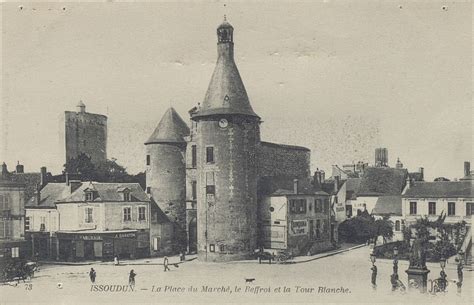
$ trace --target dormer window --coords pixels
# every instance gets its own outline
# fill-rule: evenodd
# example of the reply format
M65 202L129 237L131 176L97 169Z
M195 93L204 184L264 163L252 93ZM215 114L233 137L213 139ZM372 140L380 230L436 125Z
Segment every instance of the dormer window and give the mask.
M124 191L123 194L124 201L129 202L130 200L130 195L129 191Z
M92 191L89 191L85 192L85 201L93 201L94 197L93 199L93 193Z

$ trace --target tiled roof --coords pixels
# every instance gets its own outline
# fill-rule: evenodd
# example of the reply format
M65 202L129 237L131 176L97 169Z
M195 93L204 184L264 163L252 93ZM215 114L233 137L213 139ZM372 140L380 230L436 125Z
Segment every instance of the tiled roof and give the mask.
M228 51L218 56L217 62L213 73L205 96L200 109L196 112L192 114L193 118L212 115L233 115L237 114L258 117L252 108L244 85L233 57L233 52ZM221 26L230 27L230 24L225 23ZM233 44L228 47L233 47Z
M361 181L359 189L356 196L369 196L392 195L401 195L402 192L405 185L408 173L406 169L400 169L384 167L370 167L366 169Z
M322 183L322 187L321 185L323 191L329 194L335 194L339 191L346 181L347 180L340 180L339 183L337 192L335 192L334 187L335 183L335 179L326 179L325 182Z
M259 179L258 186L258 192L259 196L276 196L295 195L293 189L294 185L294 181L293 177L279 176L281 177L263 177ZM316 194L323 195L329 195L320 188L313 186L310 179L298 179L298 195L312 195Z
M145 144L162 143L185 143L184 137L189 135L190 131L187 125L175 110L171 106L165 113L154 131Z
M122 196L119 191L119 189L124 188L128 188L130 191L130 195L131 201L138 201L145 202L150 200L138 183L110 183L88 182L83 182L81 186L68 196L59 200L59 202L63 203L72 202L83 202L85 198L84 197L84 190L88 188L89 189L93 189L96 193L94 201L99 202L106 202L123 201Z
M372 212L372 214L381 215L402 215L402 197L400 196L380 196L382 197L378 197L376 204Z
M361 178L348 178L346 182L346 197L347 199L351 199L355 198L360 186Z
M25 206L27 208L55 208L56 206L55 204L58 200L70 195L70 187L64 183L49 183L41 189L40 194L40 202L38 203L36 196L31 197Z
M165 223L170 222L170 221L167 215L165 214L154 200L152 197L150 204L151 209L151 213L156 213L157 218L156 219L157 223Z
M311 150L307 148L302 146L291 145L274 143L261 141L260 144L260 145L269 147L282 148L296 150L310 151Z
M442 181L438 182L414 182L414 185L409 188L406 192L403 197L416 198L460 198L458 197L467 198L474 198L474 181Z

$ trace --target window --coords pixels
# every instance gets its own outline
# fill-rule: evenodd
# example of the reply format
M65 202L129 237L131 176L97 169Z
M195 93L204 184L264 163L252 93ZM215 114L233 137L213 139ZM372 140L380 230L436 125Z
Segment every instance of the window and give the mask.
M11 237L11 221L7 220L4 220L0 219L0 238L7 238Z
M395 231L400 231L401 229L401 224L399 220L396 220L395 223Z
M311 212L312 211L312 207L313 203L311 202L309 202L308 206L308 210Z
M466 216L469 216L474 215L474 202L467 202L466 205Z
M123 209L123 220L126 221L131 221L131 209L130 207L126 207L124 208Z
M328 199L324 199L323 204L323 213L327 214L329 211L329 201Z
M151 187L147 187L146 189L146 193L149 194L151 193Z
M150 165L151 161L150 159L150 155L146 155L146 165Z
M410 202L410 215L416 215L417 213L417 202Z
M315 204L315 212L318 213L322 213L322 200L320 199L316 199Z
M290 201L289 199L290 207L290 213L297 214L302 214L306 213L307 206L306 205L306 199L291 199Z
M92 223L93 221L93 208L88 207L86 208L85 209L85 223Z
M130 200L130 193L128 191L124 191L123 195L124 197L124 201L125 201L129 202Z
M138 210L138 219L139 221L143 221L146 220L146 207L139 207Z
M192 200L196 200L197 196L197 181L193 181L191 182L192 190Z
M0 195L0 210L8 210L10 209L9 204L9 200L7 199L9 199L7 195Z
M318 219L316 221L316 238L318 238L318 240L321 236L321 221L322 220Z
M206 162L209 163L214 163L214 147L206 147Z
M29 231L30 229L30 217L25 217L25 220L24 225L25 231Z
M192 165L191 163L192 168L196 168L197 166L197 149L196 145L192 145L191 150L191 157Z
M448 202L448 216L452 216L455 215L455 202Z
M221 252L225 252L225 246L226 245L222 244L220 245L219 246L219 251Z
M215 252L215 245L214 244L210 244L209 247L210 252Z
M428 205L429 210L428 213L430 215L436 215L436 202L429 202Z
M91 191L87 191L85 194L85 200L88 201L93 201L93 193Z

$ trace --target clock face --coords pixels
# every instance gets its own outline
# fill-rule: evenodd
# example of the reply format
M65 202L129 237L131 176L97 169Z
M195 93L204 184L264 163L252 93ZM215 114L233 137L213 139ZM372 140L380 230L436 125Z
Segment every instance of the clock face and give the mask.
M228 121L225 119L220 119L219 122L219 126L222 128L226 128L228 125Z

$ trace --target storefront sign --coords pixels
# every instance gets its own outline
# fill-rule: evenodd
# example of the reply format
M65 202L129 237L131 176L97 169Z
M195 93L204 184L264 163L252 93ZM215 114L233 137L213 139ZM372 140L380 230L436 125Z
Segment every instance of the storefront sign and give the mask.
M131 233L119 233L115 234L114 238L135 238L135 233L133 232L129 232Z
M290 233L293 235L303 235L307 234L308 230L308 224L307 220L294 220L290 222Z
M79 239L86 240L100 240L102 239L100 235L78 235Z

